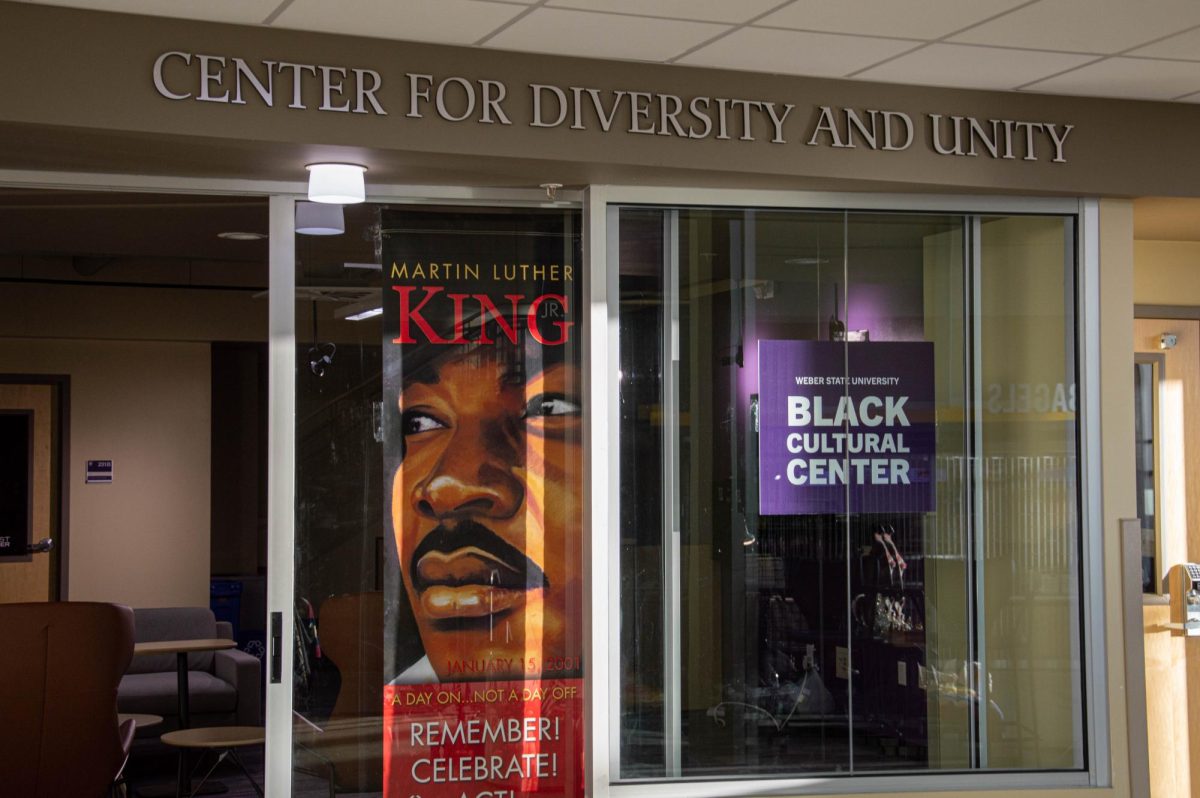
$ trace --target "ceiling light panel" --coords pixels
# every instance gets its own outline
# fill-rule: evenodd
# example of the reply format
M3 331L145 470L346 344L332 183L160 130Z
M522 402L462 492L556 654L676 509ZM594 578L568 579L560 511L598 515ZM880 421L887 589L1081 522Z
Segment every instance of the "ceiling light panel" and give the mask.
M949 41L968 43L1086 53L1110 54L1147 44L1153 40L1180 32L1200 23L1200 3L1195 0L1155 0L1151 2L1131 2L1127 0L1041 0L951 37Z
M1095 56L944 44L933 44L856 74L855 79L923 85L998 90L1012 90L1021 85L1094 61Z
M934 39L988 19L1019 5L1027 0L905 0L901 3L894 0L798 0L756 22L760 26L777 26L803 30L918 39Z
M749 27L740 29L680 59L678 63L699 66L829 77L841 77L918 46L913 41L847 36Z
M323 0L296 0L280 14L273 24L278 27L400 40L455 44L471 44L495 30L526 10L523 5L472 0L406 0L402 5L390 0L344 0L334 3Z
M728 25L667 20L542 7L535 10L486 42L489 47L551 53L587 57L602 57L646 61L663 61L729 29Z
M550 0L545 4L551 7L630 14L638 16L661 17L683 20L728 23L744 23L778 6L781 0L741 0L733 4L725 0Z

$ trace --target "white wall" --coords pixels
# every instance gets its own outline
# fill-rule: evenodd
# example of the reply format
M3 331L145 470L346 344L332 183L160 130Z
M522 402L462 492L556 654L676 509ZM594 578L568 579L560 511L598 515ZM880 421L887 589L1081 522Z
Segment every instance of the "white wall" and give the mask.
M137 607L208 605L210 509L210 346L206 343L0 338L0 372L70 375L70 456L64 477L69 489L66 599L114 601ZM87 459L113 459L115 481L110 485L85 485L84 478Z

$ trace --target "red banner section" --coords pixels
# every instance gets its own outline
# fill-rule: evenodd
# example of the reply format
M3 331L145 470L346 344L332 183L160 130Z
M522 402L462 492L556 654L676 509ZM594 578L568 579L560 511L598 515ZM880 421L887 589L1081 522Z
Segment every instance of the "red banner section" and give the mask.
M384 698L385 742L385 798L518 798L523 795L578 797L584 793L582 679L568 679L385 686Z

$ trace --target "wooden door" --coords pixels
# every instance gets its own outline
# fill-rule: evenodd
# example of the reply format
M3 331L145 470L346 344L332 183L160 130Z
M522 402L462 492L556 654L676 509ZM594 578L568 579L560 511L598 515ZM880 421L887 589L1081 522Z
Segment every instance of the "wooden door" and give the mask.
M52 528L56 514L52 505L55 500L53 482L55 431L55 385L47 384L1 383L0 388L0 412L29 412L31 419L31 462L30 543L56 536ZM33 554L18 558L0 558L0 603L53 600L58 597L56 566L59 548L52 552ZM61 543L55 539L56 548Z

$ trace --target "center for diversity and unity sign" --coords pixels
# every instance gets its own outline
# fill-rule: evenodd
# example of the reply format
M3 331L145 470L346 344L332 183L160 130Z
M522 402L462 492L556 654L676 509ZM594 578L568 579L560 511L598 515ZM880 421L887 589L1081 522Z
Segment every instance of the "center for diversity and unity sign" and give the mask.
M760 515L805 515L839 513L896 513L925 512L933 509L932 463L935 452L933 344L925 342L840 342L765 340L759 342L759 423Z

